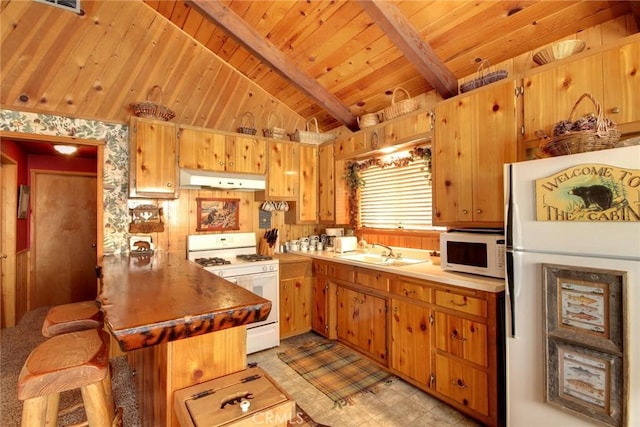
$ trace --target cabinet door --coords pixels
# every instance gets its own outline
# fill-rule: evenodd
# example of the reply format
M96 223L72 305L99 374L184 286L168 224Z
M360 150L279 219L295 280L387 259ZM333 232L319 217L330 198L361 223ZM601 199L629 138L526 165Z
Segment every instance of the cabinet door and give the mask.
M225 171L225 165L226 141L224 135L214 133L199 129L182 126L179 132L180 149L179 161L180 167L194 169L198 169L216 171Z
M297 210L298 220L299 223L317 223L318 205L317 183L318 185L317 147L309 145L301 145L298 147L299 155L299 182Z
M602 58L601 54L595 54L582 59L562 64L528 76L524 78L524 137L525 141L537 139L536 131L543 130L550 135L554 124L559 121L568 119L572 109L580 96L586 92L591 93L599 102L603 102L603 87ZM574 119L595 110L591 102L584 100L577 108Z
M345 177L346 165L347 161L343 160L336 160L334 169L335 173L335 204L334 209L335 217L333 223L338 224L349 224L350 219L349 214L349 191Z
M605 51L602 56L603 61L604 91L603 111L606 116L618 124L640 121L640 72L640 43L636 42Z
M226 170L230 172L257 174L264 174L266 169L266 141L261 139L241 136L231 136L227 136L226 161Z
M439 354L436 354L435 361L436 390L440 393L485 416L489 416L489 403L488 380L487 373Z
M336 316L337 338L358 347L360 343L359 334L359 330L361 314L360 315L361 306L359 298L359 293L344 287L338 286L336 292L336 301L337 307Z
M471 109L473 113L472 123L474 128L472 142L472 184L473 194L471 207L465 206L460 214L468 217L467 209L472 209L472 221L476 223L497 223L501 224L504 220L504 174L503 170L504 164L516 161L516 144L517 139L516 124L515 81L509 83L499 84L489 91L480 91L472 97L472 104Z
M484 324L456 316L440 312L436 312L436 348L463 359L485 367L488 367L487 338L487 326Z
M311 327L311 277L296 277L280 281L280 308L279 313L280 337L284 338L304 332L309 331Z
M360 319L358 327L358 347L368 354L378 362L385 365L387 364L386 327L386 299L375 296L361 293L357 295L360 306Z
M290 200L296 200L298 185L298 150L292 143L270 140L269 143L269 155L268 160L269 164L268 171L268 182L267 195L268 197L285 199Z
M335 202L334 195L335 191L334 166L334 144L323 144L318 149L318 179L318 188L319 222L326 223L335 224Z
M328 314L328 294L329 286L328 279L323 276L315 276L313 279L312 329L316 332L326 337L329 337Z
M178 189L177 180L177 140L175 124L134 118L131 123L130 131L131 135L130 148L130 197L176 198Z
M472 220L472 189L473 179L472 172L473 158L472 146L473 130L471 125L472 111L472 101L470 96L438 104L435 109L435 123L433 147L432 175L433 213L433 224L438 225L444 225Z
M429 379L431 372L430 339L430 318L430 309L409 302L394 299L391 305L391 367L424 385L429 386Z

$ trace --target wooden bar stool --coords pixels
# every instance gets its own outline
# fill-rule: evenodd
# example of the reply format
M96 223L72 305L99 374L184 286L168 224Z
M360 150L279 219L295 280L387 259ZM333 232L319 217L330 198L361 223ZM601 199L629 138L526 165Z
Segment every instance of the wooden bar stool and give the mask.
M31 352L22 368L18 380L17 393L19 399L24 401L22 419L22 427L33 426L57 425L59 398L59 392L80 388L89 426L94 427L111 427L115 418L114 402L111 387L111 376L109 370L109 335L102 330L91 329L83 331L67 333L53 337L38 346Z
M42 327L42 334L48 338L56 336L61 334L89 329L102 329L103 325L103 314L94 300L60 305L53 307L48 311Z

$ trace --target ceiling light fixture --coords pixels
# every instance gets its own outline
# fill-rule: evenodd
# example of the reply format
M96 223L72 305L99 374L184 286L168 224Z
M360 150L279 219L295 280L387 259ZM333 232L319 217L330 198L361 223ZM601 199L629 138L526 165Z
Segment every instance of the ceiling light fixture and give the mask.
M70 155L76 152L77 151L77 147L76 146L64 145L54 145L54 149L61 154Z

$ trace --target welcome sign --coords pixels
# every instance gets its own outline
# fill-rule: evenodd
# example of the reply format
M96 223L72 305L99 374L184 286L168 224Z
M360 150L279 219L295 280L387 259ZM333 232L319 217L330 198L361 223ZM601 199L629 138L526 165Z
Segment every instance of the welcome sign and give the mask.
M620 168L614 166L599 164L582 164L561 171L554 175L536 180L536 205L537 213L536 217L538 221L634 222L640 221L640 170Z

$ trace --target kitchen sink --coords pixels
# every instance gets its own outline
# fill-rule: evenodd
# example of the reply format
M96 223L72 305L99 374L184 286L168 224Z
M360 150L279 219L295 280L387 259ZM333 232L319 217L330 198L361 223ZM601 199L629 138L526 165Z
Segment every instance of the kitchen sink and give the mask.
M427 259L409 258L405 257L397 258L389 258L379 254L360 253L356 254L346 254L337 256L337 258L369 264L389 266L394 266L399 267L414 264L427 262Z

